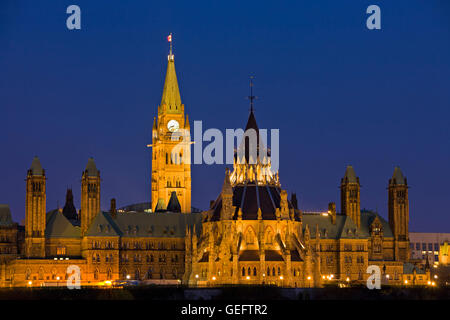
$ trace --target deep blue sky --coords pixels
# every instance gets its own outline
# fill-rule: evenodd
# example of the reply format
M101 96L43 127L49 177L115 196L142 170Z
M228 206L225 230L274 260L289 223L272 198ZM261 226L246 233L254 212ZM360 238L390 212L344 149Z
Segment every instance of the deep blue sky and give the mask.
M449 188L450 164L450 3L446 1L269 1L167 1L1 0L0 5L0 203L10 203L16 222L24 219L25 177L34 155L38 155L47 173L47 209L54 208L58 200L63 206L66 188L72 186L79 209L80 177L89 156L94 156L102 175L102 207L108 210L110 197L116 197L119 206L148 200L150 196L150 150L145 147L151 140L152 120L160 100L167 60L167 33L173 32L177 72L183 101L191 120L203 120L203 127L220 129L244 127L248 115L248 76L255 73L256 117L261 128L280 128L281 150L280 176L283 189L298 193L300 208L308 210L324 210L330 200L339 205L339 183L347 164L352 164L361 180L361 207L376 209L387 218L387 184L395 165L400 165L410 184L410 227L411 231L450 232ZM204 209L221 189L224 166L192 166L193 205ZM382 13L382 30L370 31L365 27L366 7L371 4L380 5ZM66 27L66 7L71 4L80 5L82 12L82 31L69 31Z

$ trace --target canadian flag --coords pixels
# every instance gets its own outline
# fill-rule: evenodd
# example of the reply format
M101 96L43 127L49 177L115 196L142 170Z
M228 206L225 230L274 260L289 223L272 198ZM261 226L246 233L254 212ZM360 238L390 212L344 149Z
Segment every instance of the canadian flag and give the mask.
M172 34L170 34L167 38L168 42L172 42Z

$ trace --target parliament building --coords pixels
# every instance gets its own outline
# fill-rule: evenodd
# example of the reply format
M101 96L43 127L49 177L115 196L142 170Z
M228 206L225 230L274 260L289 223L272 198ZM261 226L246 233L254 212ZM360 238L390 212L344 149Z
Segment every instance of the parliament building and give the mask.
M180 139L190 136L189 119L181 99L175 68L174 55L170 52L162 97L153 122L152 139L151 204L149 208L131 206L126 209L117 209L113 198L109 211L104 211L100 206L101 192L101 172L91 157L81 175L81 201L79 211L75 207L72 191L68 189L64 208L47 211L46 194L47 175L38 158L34 158L26 174L25 226L14 222L8 205L0 205L0 287L65 286L69 277L68 266L79 267L82 286L110 285L120 281L136 280L143 284L180 284L192 287L232 285L273 285L287 287L319 287L329 284L349 285L365 283L369 275L366 271L369 265L380 266L383 283L395 285L420 285L429 282L429 267L421 268L410 263L408 186L406 178L398 167L394 168L391 178L387 180L389 217L387 221L376 212L361 210L359 179L352 166L348 166L340 183L340 212L333 202L323 205L328 208L322 212L305 212L298 206L295 194L283 189L278 172L273 172L270 161L270 149L257 139L256 160L249 155L249 140L245 136L236 151L232 170L226 169L224 176L210 179L219 185L223 182L221 191L206 211L191 210L191 164L184 160L191 155L189 140L182 149L173 134L180 131ZM244 130L253 130L258 133L258 126L252 107Z

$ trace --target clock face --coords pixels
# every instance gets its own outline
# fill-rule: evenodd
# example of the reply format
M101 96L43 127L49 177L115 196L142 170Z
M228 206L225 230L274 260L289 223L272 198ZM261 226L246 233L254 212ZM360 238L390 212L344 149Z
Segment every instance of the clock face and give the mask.
M167 125L168 130L171 132L175 132L179 129L179 125L178 121L174 120L170 120Z

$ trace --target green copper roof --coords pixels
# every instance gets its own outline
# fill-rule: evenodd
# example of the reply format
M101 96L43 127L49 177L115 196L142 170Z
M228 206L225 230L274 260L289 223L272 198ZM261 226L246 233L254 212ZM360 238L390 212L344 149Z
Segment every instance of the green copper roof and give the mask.
M81 233L80 232L80 227L72 225L62 213L58 209L47 213L47 222L46 226L45 235L48 238L80 238Z
M369 230L370 226L377 216L380 221L382 226L383 236L388 238L392 238L393 234L389 224L388 221L387 221L378 214L374 212L365 210L361 212L361 229L362 229L369 234Z
M318 214L313 214L303 213L303 229L305 229L307 224L310 231L311 238L315 238L316 234L316 225L320 233L320 237L326 239L361 239L370 237L370 226L377 217L381 224L384 238L392 238L393 234L388 222L378 214L370 211L361 211L361 225L359 229L349 216L338 214L336 216L336 223L332 225L330 216L325 216Z
M85 171L86 171L88 176L97 176L99 172L96 166L94 159L92 157L88 159L88 163L87 163Z
M164 211L166 210L166 208L165 204L164 199L160 198L157 203L155 207L155 212Z
M122 232L121 231L114 222L110 214L106 212L99 212L91 224L85 236L93 237L91 236L109 237L113 237L120 236Z
M369 237L369 234L363 229L359 229L351 219L350 217L343 215L336 215L336 223L332 224L330 216L325 216L318 214L312 214L304 213L303 216L303 229L305 230L307 224L309 229L311 238L316 238L317 225L320 233L320 237L324 239L364 239Z
M169 58L163 92L160 107L164 108L161 112L163 111L171 113L182 113L181 104L181 99L175 70L175 66L173 58Z
M201 230L201 213L192 213L188 214L176 212L153 213L141 212L136 212L118 213L115 218L111 217L110 213L106 212L100 212L94 219L87 232L87 236L94 237L112 237L116 236L129 237L166 237L181 238L185 236L187 225L191 228L196 224L196 230Z
M33 175L37 175L42 176L44 173L44 171L41 165L39 158L36 155L33 159L30 169Z
M414 270L416 270L416 274L425 274L426 272L422 269L418 268L411 263L404 263L403 268L403 273L406 274L413 274L414 272Z
M192 229L195 224L197 233L201 229L201 213L190 213L168 212L157 213L137 212L128 212L126 213L118 213L114 221L122 233L122 236L127 237L169 237L180 238L185 236L187 225Z
M401 171L399 167L395 167L394 170L392 178L392 182L398 185L405 185L406 183L405 177L404 177L402 172Z
M0 226L10 226L14 224L9 206L10 205L4 204L0 204Z
M346 169L345 176L344 174L344 179L347 178L349 183L357 183L357 178L354 170L352 166L350 165L348 165Z

